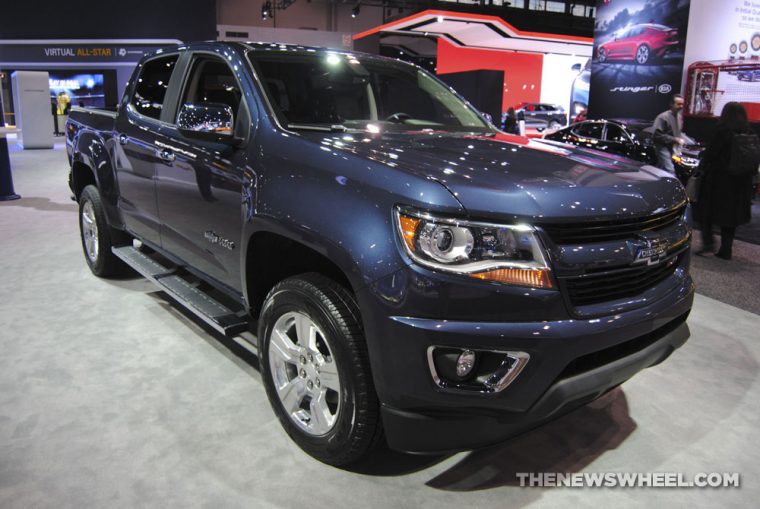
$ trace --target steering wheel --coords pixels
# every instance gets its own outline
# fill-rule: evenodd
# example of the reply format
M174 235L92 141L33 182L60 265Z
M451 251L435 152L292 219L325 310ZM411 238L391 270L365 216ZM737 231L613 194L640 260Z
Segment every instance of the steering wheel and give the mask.
M402 112L397 112L387 117L385 120L390 122L399 123L403 123L407 120L413 118L409 114Z

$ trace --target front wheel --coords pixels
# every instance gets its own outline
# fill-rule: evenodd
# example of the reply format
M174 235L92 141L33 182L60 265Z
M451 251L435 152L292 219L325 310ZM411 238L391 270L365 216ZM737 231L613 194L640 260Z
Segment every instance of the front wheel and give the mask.
M604 48L600 48L598 52L598 59L600 63L602 63L606 61L607 57L606 51Z
M289 278L279 283L269 293L261 310L258 332L261 373L270 404L286 432L304 451L324 463L341 466L356 462L370 452L379 441L382 434L378 400L374 388L358 307L352 294L341 285L322 275L310 273Z
M125 266L121 260L115 256L111 250L112 247L127 244L130 238L124 233L111 229L107 221L105 211L103 207L99 191L94 185L87 185L80 195L79 203L80 233L85 259L90 269L96 276L105 277L119 273Z

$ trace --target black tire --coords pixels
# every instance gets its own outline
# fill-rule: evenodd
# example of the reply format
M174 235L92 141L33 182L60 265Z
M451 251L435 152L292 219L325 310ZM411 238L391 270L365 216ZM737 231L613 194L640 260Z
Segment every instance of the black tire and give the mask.
M606 51L604 48L600 48L598 51L598 60L600 63L604 63L605 62L607 58Z
M270 403L281 424L292 439L306 452L322 462L336 466L345 466L363 458L377 445L383 435L378 400L375 391L358 307L352 294L340 284L320 274L306 273L283 280L270 291L261 310L258 329L258 340L261 374ZM275 325L294 315L308 317L324 336L340 382L340 392L333 397L340 402L332 426L326 433L317 436L303 428L312 424L309 419L306 424L297 422L296 417L287 411L277 391L275 378L282 380L282 368L273 376L270 362L276 365L282 357L275 353L274 360L270 359ZM291 384L301 382L300 388L305 391L306 375L300 380L305 369L296 364L292 369L297 369L299 381L291 374ZM299 409L312 402L312 398L300 400ZM310 362L305 360L301 352L298 363ZM290 364L286 362L280 365L289 370ZM330 391L324 385L322 391ZM292 345L299 348L297 341Z
M93 274L99 277L106 277L120 274L125 270L126 266L120 259L115 256L111 250L113 246L125 245L131 242L131 237L125 233L111 228L108 223L98 189L92 185L87 185L79 197L79 218L80 234L85 260ZM97 239L97 245L95 250L91 250L86 239L91 237ZM95 231L88 227L90 221L94 221Z

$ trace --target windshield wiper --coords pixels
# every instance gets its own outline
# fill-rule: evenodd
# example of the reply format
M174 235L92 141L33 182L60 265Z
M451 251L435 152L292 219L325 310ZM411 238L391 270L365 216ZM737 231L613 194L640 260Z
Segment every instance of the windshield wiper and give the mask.
M348 131L348 128L344 126L339 124L335 124L327 126L310 124L301 124L291 123L286 125L289 129L300 130L306 130L324 132L344 132Z

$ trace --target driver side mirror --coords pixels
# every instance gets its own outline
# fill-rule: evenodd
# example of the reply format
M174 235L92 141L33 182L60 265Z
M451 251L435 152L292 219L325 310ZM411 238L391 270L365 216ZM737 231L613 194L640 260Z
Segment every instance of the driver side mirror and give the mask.
M486 121L490 124L493 124L493 118L491 114L485 112L481 112L481 114Z
M234 125L234 116L231 107L225 104L217 103L189 103L181 106L177 121L177 127L180 133L185 137L204 141L234 144L236 140L233 133Z
M572 65L571 70L574 72L580 72L581 70L581 64L579 63L575 63L577 64Z

